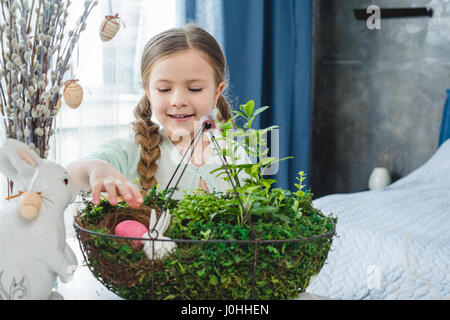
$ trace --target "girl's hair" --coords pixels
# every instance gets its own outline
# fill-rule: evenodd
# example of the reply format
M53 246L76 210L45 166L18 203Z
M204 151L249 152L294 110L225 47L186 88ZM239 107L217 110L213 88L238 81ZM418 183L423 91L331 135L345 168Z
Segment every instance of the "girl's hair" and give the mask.
M219 45L213 36L194 23L190 23L181 28L173 28L158 34L149 40L145 47L142 55L141 68L141 82L143 89L148 88L149 84L149 76L153 65L159 59L183 50L192 49L198 49L206 56L214 70L216 85L217 86L223 81L227 87L228 77L226 66L226 61L223 53ZM152 113L149 98L145 94L139 102L134 111L134 115L137 120L132 124L135 132L135 140L141 147L141 156L138 165L138 171L140 175L140 180L142 188L147 190L158 183L154 175L158 167L155 161L160 157L160 145L162 138L159 132L159 125L151 121ZM225 97L220 95L216 106L215 117L218 121L228 121L232 116L231 109Z

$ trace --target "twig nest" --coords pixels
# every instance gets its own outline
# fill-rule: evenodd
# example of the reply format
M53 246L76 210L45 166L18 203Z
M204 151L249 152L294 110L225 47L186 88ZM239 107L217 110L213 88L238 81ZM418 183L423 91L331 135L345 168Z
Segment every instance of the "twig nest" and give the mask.
M18 206L19 212L24 219L30 220L34 219L38 215L41 208L42 200L41 201L41 196L36 192L24 192L21 196L19 201L19 205Z
M120 27L120 22L121 18L119 18L118 13L114 16L105 16L105 20L102 23L100 27L100 37L102 41L106 42L112 39L117 33Z
M77 83L78 79L74 80L67 80L64 84L64 92L63 96L65 101L68 106L75 109L76 108L81 104L83 97L83 91L81 86Z

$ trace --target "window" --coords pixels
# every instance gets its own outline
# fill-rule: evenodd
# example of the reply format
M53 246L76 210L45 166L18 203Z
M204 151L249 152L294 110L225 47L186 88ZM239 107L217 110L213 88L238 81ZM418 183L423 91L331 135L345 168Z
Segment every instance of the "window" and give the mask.
M140 61L143 48L148 40L154 35L162 31L176 26L176 0L130 0L124 1L114 0L112 1L100 1L88 17L86 30L81 33L79 42L72 55L72 70L66 74L66 79L79 79L78 83L82 86L84 95L82 104L76 109L72 109L64 103L60 113L57 118L57 133L55 147L51 153L50 158L65 166L71 162L90 153L100 144L110 139L127 136L131 131L130 123L134 121L133 110L145 92L140 86ZM99 36L100 26L106 15L115 15L117 12L122 20L118 34L111 41L102 42ZM73 27L82 10L83 1L72 1L69 16L68 27Z

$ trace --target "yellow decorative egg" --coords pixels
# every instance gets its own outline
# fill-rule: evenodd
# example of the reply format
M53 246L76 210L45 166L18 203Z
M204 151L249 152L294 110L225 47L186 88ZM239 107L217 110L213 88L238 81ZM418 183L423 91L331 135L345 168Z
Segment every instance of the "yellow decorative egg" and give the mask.
M67 105L72 108L76 108L81 104L83 97L83 91L81 86L77 83L75 82L79 80L69 80L65 82L64 87L64 94L63 92L64 99Z
M119 18L117 13L115 16L105 16L105 20L102 23L100 27L100 37L102 41L106 42L112 39L117 33L120 27Z
M38 193L34 192L24 192L21 196L19 201L18 208L20 213L22 217L28 220L32 220L33 219L38 215L41 208L41 197Z

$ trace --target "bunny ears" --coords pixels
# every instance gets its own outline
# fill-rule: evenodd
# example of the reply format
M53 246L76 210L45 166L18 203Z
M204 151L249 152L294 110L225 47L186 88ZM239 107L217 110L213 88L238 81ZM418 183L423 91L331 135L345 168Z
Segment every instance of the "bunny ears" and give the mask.
M149 229L148 233L144 234L144 238L151 239L149 241L145 241L144 246L144 251L149 259L152 260L160 259L173 251L177 247L175 242L171 241L164 241L166 240L170 240L170 238L164 236L164 234L168 228L170 224L170 212L168 209L163 212L157 220L155 209L152 209L150 218ZM158 241L151 241L152 240L160 240Z
M14 139L7 139L0 150L0 172L15 182L21 182L23 187L24 186L28 185L36 169L39 165L41 158L24 143Z
M149 235L150 239L156 239L164 235L165 232L170 224L170 210L168 209L163 212L159 218L160 219L157 219L155 209L152 209L150 218L149 229Z

